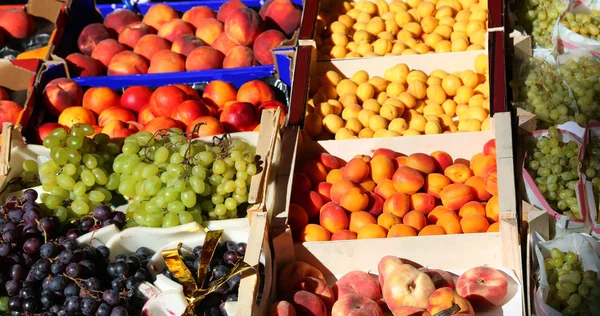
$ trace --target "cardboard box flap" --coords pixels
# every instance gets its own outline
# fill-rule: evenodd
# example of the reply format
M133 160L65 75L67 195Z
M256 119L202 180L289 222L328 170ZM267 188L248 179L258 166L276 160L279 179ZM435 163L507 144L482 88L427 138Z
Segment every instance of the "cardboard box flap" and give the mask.
M4 59L0 59L0 86L7 88L14 91L24 90L28 90L33 84L36 74L36 72L14 65L9 61Z
M65 3L57 0L29 0L28 4L25 6L26 10L30 15L41 18L45 19L55 24L59 17Z

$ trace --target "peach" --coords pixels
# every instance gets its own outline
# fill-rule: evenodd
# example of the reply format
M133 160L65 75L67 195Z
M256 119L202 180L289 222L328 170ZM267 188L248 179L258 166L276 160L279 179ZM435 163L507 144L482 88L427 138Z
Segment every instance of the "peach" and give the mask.
M211 45L211 47L217 50L223 54L223 55L227 55L230 51L236 47L240 46L239 45L229 38L226 33L223 33L219 35L215 39Z
M455 315L475 315L473 308L470 303L466 299L462 297L453 289L449 287L445 287L436 290L432 293L427 303L427 311L433 315L446 310L454 306L454 305L458 305L460 309L452 314Z
M349 219L344 210L340 207L335 205L330 207L324 208L320 214L320 224L328 230L329 232L334 233L344 230L348 227L349 223Z
M194 120L191 124L187 125L186 132L194 132L194 137L201 137L218 135L226 133L218 119L211 116L203 116ZM198 124L198 130L194 131L194 129Z
M264 102L276 99L275 94L272 88L268 84L263 81L259 80L253 80L243 84L239 89L237 93L237 101L246 102L252 103L255 106L259 106L263 102Z
M388 199L391 195L397 192L397 191L394 186L392 180L384 179L375 187L374 192L376 194L384 199Z
M156 33L154 29L147 25L141 22L137 22L126 26L120 33L118 37L118 42L124 45L130 49L134 49L134 48L138 42L143 36Z
M147 34L140 38L136 44L133 51L138 54L144 57L148 60L152 60L152 57L158 52L162 50L170 50L171 46L169 42L165 39L153 34Z
M103 22L104 26L108 29L111 30L117 34L121 33L123 29L129 25L138 22L140 22L140 18L137 14L132 11L125 9L120 9L112 12L106 16Z
M297 203L304 208L310 219L320 214L319 213L321 208L324 204L323 200L318 192L310 191L307 197L306 197Z
M220 114L220 122L228 133L235 132L252 131L259 123L259 119L257 114L253 105L247 102L236 102L225 107Z
M418 236L422 236L441 235L445 235L446 233L443 227L436 225L430 225L432 224L425 226L418 234ZM429 216L428 218L428 223L429 221Z
M157 30L159 30L162 25L171 20L178 18L178 13L171 7L165 4L158 3L151 6L146 13L141 21Z
M9 97L8 93L5 88L0 87L0 100L10 100L10 95Z
M370 224L376 224L376 219L370 214L366 212L352 212L349 216L349 230L356 233L363 227Z
M310 276L306 276L296 280L292 286L292 291L297 291L302 290L307 291L316 295L323 301L328 310L333 306L335 300L335 296L333 291L327 284L324 280Z
M310 180L305 174L301 173L296 173L293 177L292 186L294 194L294 195L301 196L308 195L311 190L312 185Z
M299 235L299 242L308 242L329 241L330 239L330 232L322 226L315 224L307 224Z
M327 316L328 315L326 306L319 297L314 294L307 291L302 290L296 292L292 294L289 300L291 301L295 309L299 315Z
M372 158L370 165L371 177L375 183L379 184L382 180L387 179L391 180L393 176L394 172L394 165L393 160L388 157L384 155L380 155Z
M133 52L129 51L123 51L118 53L112 58L108 67L107 75L111 76L130 75L142 74L146 74L148 71L148 65L145 59L141 56Z
M412 227L418 232L424 228L427 224L427 220L424 214L418 211L414 210L409 212L403 217L403 225L407 225Z
M289 0L269 0L263 4L259 12L260 16L265 22L267 28L272 29L278 29L280 30L289 37L299 28L302 16L302 12L301 8L293 3Z
M194 100L187 100L178 105L174 112L172 113L171 118L179 122L184 126L190 126L197 118L205 116L210 116L210 111L206 105L202 101Z
M174 84L173 86L177 87L183 91L187 96L189 100L191 100L202 101L199 95L198 91L195 90L192 86L184 84ZM212 109L208 105L205 104L211 111L212 114Z
M164 23L158 30L157 35L170 41L170 42L174 42L177 38L183 35L194 35L194 27L189 23L181 19L174 19Z
M290 204L288 212L288 223L293 232L299 232L303 230L306 225L308 225L309 218L305 210L300 206L296 204Z
M436 200L434 196L430 194L424 193L417 193L410 196L410 209L416 210L426 215L434 209L436 205Z
M147 104L141 108L139 113L138 114L138 120L137 120L139 124L145 125L149 122L155 118L148 104Z
M392 312L394 315L411 316L431 316L431 314L425 310L423 309L410 306L402 306L393 310Z
M381 290L378 281L371 275L363 271L356 270L347 273L338 280L333 287L334 294L338 300L342 298L346 295L357 294L372 300L378 300L381 296Z
M208 18L203 20L201 25L197 27L195 35L198 38L208 45L212 45L219 36L224 33L224 27L223 23L218 20L214 18Z
M357 239L357 234L348 230L341 230L334 233L333 233L331 237L331 241L338 240L353 240Z
M372 192L367 192L368 198L369 196L369 201L367 206L365 210L366 211L376 217L381 215L383 211L384 199L382 198L378 195Z
M289 293L292 289L294 284L298 280L302 278L307 276L316 278L325 281L323 274L317 269L309 264L303 261L295 261L284 266L281 270L278 275L277 282L277 288L280 293Z
M336 169L340 167L339 161L336 157L331 155L327 153L320 153L318 156L319 161L327 168L331 170L332 169Z
M303 173L308 176L312 183L315 184L322 182L326 179L327 171L324 165L319 162L315 160L310 160L312 161L307 162L303 168ZM338 200L334 202L339 202L339 200Z
M444 171L444 175L447 177L454 183L462 184L466 182L473 174L471 170L469 167L462 164L454 164L452 165L447 167Z
M498 195L498 189L497 178L498 180L497 172L497 168L495 167L491 169L490 169L484 179L484 187L487 192L492 195Z
M349 212L355 212L364 211L367 207L369 202L369 198L367 194L362 193L359 188L352 188L345 193L342 197L340 201L340 206L345 210Z
M111 89L106 87L98 87L96 88L91 88L86 91L83 96L82 105L83 107L92 111L97 115L101 113L105 110L111 107L116 107L120 106L121 101L119 95Z
M389 309L393 311L397 308L404 306L411 306L421 308L426 308L429 296L435 291L434 283L428 275L407 264L401 264L394 269L386 278L382 288L383 297Z
M453 164L453 160L451 156L447 153L443 151L436 151L430 154L431 158L433 158L436 165L436 172L441 173L443 173L445 169L449 166Z
M152 94L149 102L150 108L153 114L157 117L170 117L181 103L187 100L187 96L184 91L177 87L171 86L163 86L156 89Z
M436 206L428 215L428 223L434 225L436 224L438 220L441 216L446 214L449 213L456 215L455 212L443 206Z
M224 57L222 53L215 49L211 47L207 46L199 46L191 51L188 56L185 64L186 70L190 71L199 70L218 69L222 68L223 59Z
M69 128L76 124L85 124L94 125L96 124L96 120L93 112L80 106L70 106L72 107L65 108L60 114L58 118L58 123L64 126Z
M163 50L154 54L151 60L149 70L148 68L148 73L162 73L177 72L181 72L185 71L185 58L181 55L175 52L168 50Z
M253 49L256 59L260 64L265 65L269 65L273 64L273 59L272 50L282 44L286 39L284 34L277 30L267 30L259 35L255 40L253 44Z
M373 151L373 158L380 155L384 155L393 160L399 156L400 155L396 152L390 149L384 148L379 148Z
M225 22L231 12L238 8L244 8L248 7L245 4L238 0L230 0L226 2L219 8L219 9L217 13L217 19L222 22Z
M68 78L58 78L49 82L44 89L43 94L43 101L46 108L52 115L59 116L67 107L78 106L82 103L83 92L80 86L74 81Z
M237 8L229 13L224 23L224 28L225 32L232 41L239 45L247 46L251 45L262 31L263 29L263 21L257 12L249 8Z
M402 260L396 256L386 255L379 261L378 266L378 270L379 280L381 287L383 287L386 279L393 271L397 267L403 264Z
M465 183L465 184L471 187L476 191L477 199L480 201L486 201L490 199L492 195L486 190L484 182L484 178L476 176L471 176Z
M252 50L250 48L243 46L236 46L230 50L226 55L223 61L223 69L233 68L250 67L256 64Z
M94 59L89 56L79 53L72 53L65 58L68 67L69 73L72 77L78 77L99 76L104 73L104 66L98 61Z
M35 33L35 23L33 19L26 11L22 9L12 8L7 8L0 10L0 30L7 34L11 37L19 39L24 39L31 36Z
M102 41L97 44L93 51L91 55L92 58L101 62L104 66L108 67L113 57L118 53L122 51L126 50L126 47L115 40L115 39L110 38Z
M143 130L154 134L155 133L159 130L165 129L176 128L181 128L181 127L178 122L170 118L166 117L156 117L150 121L146 124Z
M440 192L440 198L444 206L451 210L458 210L465 204L470 201L474 200L476 196L475 190L469 186L464 184L459 184L455 183L447 186Z
M297 316L297 314L292 304L286 301L278 301L274 302L271 306L270 313L271 316Z
M426 273L430 277L433 282L436 289L447 287L454 289L455 286L452 275L446 271L437 269L419 268L419 271Z
M212 18L216 18L217 14L210 8L206 6L197 6L192 8L183 14L182 19L183 20L191 24L196 28L201 26L205 19Z
M431 173L435 171L436 167L434 160L428 155L420 153L415 153L410 155L406 158L406 162L405 166L410 167L425 174Z
M475 157L471 160L471 164L470 166L473 171L473 174L477 176L484 177L487 175L490 170L496 167L496 157L491 155L487 156L479 156Z
M120 105L125 108L129 109L137 113L141 112L142 107L149 103L152 92L148 87L142 86L132 86L125 89L120 99Z
M343 180L343 171L340 169L333 169L329 171L326 177L326 181L331 184L333 184L337 182L338 181Z
M426 192L436 198L440 198L439 194L442 190L444 188L448 185L452 183L450 179L443 175L438 173L432 173L428 174L425 180L424 188Z
M483 154L486 156L496 156L496 141L497 140L493 139L485 143L483 149Z
M207 104L214 107L221 108L228 102L236 100L237 92L235 88L230 83L220 80L213 80L204 89L202 97Z
M78 47L81 53L90 56L98 43L102 41L113 37L109 30L103 25L99 23L94 23L88 25L84 27L78 38Z
M8 100L0 100L0 123L11 122L16 127L19 116L23 109L20 105L12 101Z
M493 196L487 203L485 207L485 213L487 218L490 223L495 223L499 221L499 212L500 214L498 196Z
M333 316L345 316L349 315L358 316L384 316L383 312L380 306L374 301L370 299L360 295L354 294L349 294L340 298L333 306L331 314Z
M401 166L395 172L392 179L395 189L399 192L407 194L413 194L420 190L423 186L425 181L424 178L420 172L412 168L405 166Z
M195 36L189 34L185 34L176 38L173 42L171 48L172 51L178 53L182 55L187 56L191 53L191 51L197 47L203 46L204 42Z
M499 271L493 268L484 266L480 266L468 270L461 275L457 282L456 289L457 293L471 303L475 311L479 312L488 311L501 304L506 296L508 289L508 282L504 275Z
M123 140L128 137L138 132L138 129L133 126L132 124L128 124L118 120L112 120L102 127L101 133L107 134L111 139L116 140Z
M401 192L398 192L393 194L386 200L383 206L383 212L390 213L397 216L401 218L409 212L410 201L409 196Z

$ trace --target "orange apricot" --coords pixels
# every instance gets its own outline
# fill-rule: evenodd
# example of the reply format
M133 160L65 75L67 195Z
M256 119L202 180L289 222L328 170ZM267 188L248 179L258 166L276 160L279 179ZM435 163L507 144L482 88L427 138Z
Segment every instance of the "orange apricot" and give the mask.
M300 234L300 241L303 242L329 241L331 236L329 231L323 227L319 225L315 224L308 224Z
M301 232L308 223L309 219L307 214L305 210L300 206L296 204L290 204L288 212L288 223L293 233L294 232Z
M410 201L409 196L401 192L397 192L389 197L384 203L383 212L390 213L397 216L401 218L409 211Z
M393 194L397 192L397 191L394 186L392 180L385 179L378 183L373 192L378 195L384 199L390 198L389 197Z
M340 180L343 180L343 171L340 169L333 169L329 171L326 177L326 182L333 184Z
M371 177L375 183L379 184L382 180L387 179L391 180L393 176L394 172L394 165L393 160L388 157L384 155L379 155L372 158L370 165Z
M487 192L492 195L498 195L497 174L497 168L495 167L491 169L485 177L484 180L484 187Z
M467 185L471 187L476 191L477 195L477 199L480 201L486 201L490 199L492 195L485 189L484 180L484 178L476 176L472 176L464 183Z
M366 212L362 211L358 212L356 212L350 213L349 218L349 230L353 232L358 233L358 230L362 227L368 224L376 224L377 222L375 218L370 214Z
M335 233L341 230L347 229L349 224L349 220L346 213L340 206L334 205L335 206L324 208L320 213L320 224L331 233Z
M386 230L382 227L376 224L367 224L359 229L357 233L357 239L361 239L382 238L386 238L387 234Z
M341 230L332 234L330 241L339 240L352 240L357 239L357 234L348 230Z
M498 196L493 196L487 203L485 208L486 212L486 217L490 223L495 223L499 221L499 205Z
M403 224L396 224L390 228L387 234L387 238L402 237L404 237L417 236L417 232L413 227Z
M351 181L355 183L359 183L367 180L370 172L369 166L365 160L360 158L352 158L346 165L343 169L343 179Z
M434 225L436 224L439 218L443 215L448 213L455 214L455 212L443 206L437 206L428 215L428 223Z
M403 166L398 168L394 174L392 179L395 189L399 192L409 194L413 194L420 190L423 185L425 181L424 178L420 172L412 168L405 166Z
M402 218L396 216L391 213L383 213L377 217L377 224L383 227L387 230L388 230L393 226L397 224L402 224Z
M460 220L461 230L462 228L463 233L481 233L486 232L489 227L488 220L483 216L479 214L472 214L465 217Z
M445 235L446 233L443 227L436 225L427 225L419 232L418 236L422 236L439 235Z
M435 208L436 204L436 200L434 196L430 194L426 193L417 193L410 196L410 209L418 211L424 214L428 214L430 212Z
M460 209L458 215L462 218L466 217L473 214L476 214L480 215L485 216L485 207L478 201L470 201L463 205Z
M486 232L498 232L500 231L500 227L499 223L492 223L488 228Z
M459 217L456 214L452 213L448 213L440 216L437 221L436 225L441 226L445 230L447 234L458 234L462 233L462 229L460 223Z
M440 198L444 206L452 210L458 210L465 204L470 201L474 200L476 196L475 190L469 186L462 184L450 184L443 189L440 193Z
M410 155L406 159L406 166L412 168L425 174L431 173L435 171L436 167L435 161L428 155L421 153L415 153Z
M341 180L336 182L331 186L330 191L330 197L332 201L339 204L344 194L353 188L356 188L356 186L353 182L345 180Z
M452 183L450 179L442 174L436 173L432 173L427 175L424 186L425 191L436 198L440 197L439 193L447 186Z
M369 203L369 197L365 194L358 188L352 188L345 193L342 197L340 201L340 206L345 210L349 212L356 212L365 210Z
M414 210L409 212L403 217L403 224L407 225L412 227L418 232L422 229L427 225L427 220L424 214L418 211Z
M327 174L327 170L323 164L315 160L311 160L305 165L303 169L303 173L310 179L313 184L313 185L317 184L326 180Z
M473 174L471 170L466 166L462 164L454 164L452 165L447 167L444 171L444 175L450 179L453 183L465 183Z

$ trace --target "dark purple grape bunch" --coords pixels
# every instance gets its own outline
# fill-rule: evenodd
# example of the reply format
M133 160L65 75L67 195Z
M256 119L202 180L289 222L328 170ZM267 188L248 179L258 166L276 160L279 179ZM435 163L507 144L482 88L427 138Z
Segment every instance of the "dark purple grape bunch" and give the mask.
M109 206L102 205L94 208L92 216L85 216L75 222L76 226L68 232L68 236L72 238L75 235L80 236L98 229L115 224L120 230L124 227L127 219L125 213L117 211L113 211Z
M213 285L221 278L229 273L234 266L239 260L243 260L246 250L247 243L238 243L231 241L227 241L219 244L209 265L207 277L200 282L195 281L203 284L205 288ZM239 285L241 278L240 274L233 277L207 296L201 303L196 305L195 315L228 316L224 309L224 303L228 301L237 301ZM191 256L184 256L183 260L190 271L195 272L198 268L202 246L197 246L193 248ZM175 281L177 280L168 268L164 269L163 274ZM196 273L192 274L196 277Z

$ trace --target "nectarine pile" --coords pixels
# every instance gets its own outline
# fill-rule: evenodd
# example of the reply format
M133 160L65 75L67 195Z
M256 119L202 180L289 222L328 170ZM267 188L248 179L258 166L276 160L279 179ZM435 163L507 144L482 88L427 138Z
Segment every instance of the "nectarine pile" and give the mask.
M199 137L235 132L258 130L262 110L281 108L284 113L287 107L275 99L275 93L272 87L260 80L249 81L236 90L234 86L227 82L219 80L211 81L201 92L188 85L175 85L158 87L154 91L144 86L133 86L125 89L121 95L108 87L93 87L85 91L73 80L66 78L58 78L48 83L43 93L44 104L50 113L58 117L58 123L62 126L70 127L75 124L81 123L93 125L99 130L113 138L124 138L138 131L148 131L153 133L160 129L176 127L192 132L195 126L202 123L195 135ZM56 127L53 123L46 123L40 127L40 133L48 133Z
M347 78L335 71L331 70L311 78L310 98L307 105L304 129L311 137L322 140L335 138L337 140L420 135L489 130L490 116L489 83L487 77L488 59L486 55L479 55L475 60L474 70L450 73L441 70L434 70L428 76L422 71L410 68L405 64L398 64L386 70L383 77L375 76L370 77L366 71L359 71Z
M388 149L376 149L372 155L359 155L346 162L327 153L322 153L298 168L293 178L292 194L288 220L296 242L399 237L471 233L498 232L499 211L498 202L495 140L490 140L485 145L482 152L474 155L470 161L460 159L454 160L447 152L437 151L430 154L415 153L407 156Z
M415 0L402 1L398 0L387 1L383 0L372 1L362 0L335 0L329 2L329 6L323 5L317 23L317 35L315 39L320 53L320 59L333 58L351 58L396 55L407 55L450 52L458 52L472 50L484 50L487 38L487 1L469 0L443 0L439 1Z
M384 256L378 264L378 277L362 271L352 271L344 275L330 287L320 271L306 262L298 261L287 265L280 271L278 281L278 295L281 300L272 304L271 315L288 316L292 315L339 316L353 315L376 316L390 313L396 316L418 315L429 316L445 311L450 315L475 315L475 312L488 311L502 305L508 293L508 281L502 272L490 267L481 266L467 270L459 277L456 284L452 274L443 270L418 268L394 256Z
M272 50L291 37L300 24L302 9L289 0L269 0L260 8L260 12L248 7L240 0L230 0L222 5L220 9L216 12L206 6L196 6L181 14L165 3L153 5L143 17L125 9L115 11L107 16L103 24L97 23L86 26L79 35L78 41L79 53L70 54L66 59L73 76L96 76L106 74L110 76L176 72L227 68L250 67L258 64L265 65L273 64Z

